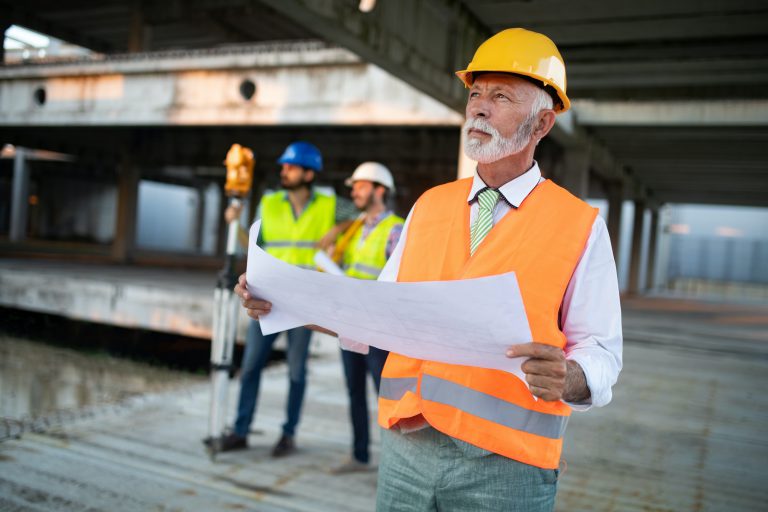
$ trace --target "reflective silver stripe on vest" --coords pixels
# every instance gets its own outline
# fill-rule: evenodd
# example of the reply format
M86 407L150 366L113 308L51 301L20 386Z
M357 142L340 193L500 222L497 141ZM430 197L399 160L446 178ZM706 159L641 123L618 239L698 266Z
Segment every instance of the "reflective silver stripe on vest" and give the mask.
M270 248L314 248L317 242L307 241L269 241L271 242L266 242L262 245L265 249Z
M401 399L407 391L416 392L417 384L417 378L391 378L381 377L379 396L386 399L395 400Z
M366 273L377 276L379 275L382 269L368 265L358 263L352 265L353 269Z
M543 413L529 410L506 401L440 378L424 374L422 378L421 395L423 399L451 406L473 415L504 426L529 433L552 439L559 439L563 437L569 417Z

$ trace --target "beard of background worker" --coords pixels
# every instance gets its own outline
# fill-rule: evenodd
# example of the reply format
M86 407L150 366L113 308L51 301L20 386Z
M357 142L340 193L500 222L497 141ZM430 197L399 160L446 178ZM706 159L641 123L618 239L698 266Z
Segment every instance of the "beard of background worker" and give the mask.
M313 170L306 169L298 165L285 163L281 167L280 177L281 185L285 190L292 191L298 190L302 188L309 188L314 179L315 174Z
M295 195L301 196L296 199L292 199L291 203L298 202L303 204L306 202L306 198L300 191L305 190L307 194L315 178L315 172L310 169L306 169L296 164L281 163L280 179L281 185L286 191ZM225 219L227 223L239 218L241 213L241 206L229 205L225 211ZM243 246L247 246L247 235L240 235L240 240ZM299 194L294 193L299 192Z
M384 210L385 204L386 188L379 184L365 180L358 180L353 183L351 193L351 197L354 204L360 211L365 212L371 215L375 215Z

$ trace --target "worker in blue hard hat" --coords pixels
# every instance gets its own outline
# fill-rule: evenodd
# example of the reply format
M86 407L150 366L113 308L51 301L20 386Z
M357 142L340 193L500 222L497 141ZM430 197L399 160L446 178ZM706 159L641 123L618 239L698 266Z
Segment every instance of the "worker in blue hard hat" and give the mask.
M314 186L316 175L324 170L321 151L310 143L301 141L289 144L279 159L281 190L265 193L258 206L257 215L261 220L259 245L267 252L280 260L305 268L315 268L313 260L317 242L338 223L355 217L357 211L351 203L336 197L332 192ZM241 385L234 428L222 440L222 451L248 448L247 438L256 407L262 370L270 358L273 344L280 332L264 336L256 320L249 324L241 367ZM272 452L273 458L288 455L296 450L294 437L300 418L306 383L306 368L311 331L303 326L287 331L287 362L289 370L289 390L287 400L287 417L280 437ZM229 207L225 213L227 223L240 215L239 208Z

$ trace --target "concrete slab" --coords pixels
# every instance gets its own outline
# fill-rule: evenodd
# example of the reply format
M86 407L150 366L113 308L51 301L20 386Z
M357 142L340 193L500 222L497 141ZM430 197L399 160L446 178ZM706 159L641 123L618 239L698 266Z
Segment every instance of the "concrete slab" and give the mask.
M36 260L0 259L0 306L58 315L77 320L181 334L206 339L211 339L213 294L217 279L217 272L209 270L183 270L168 268L94 264L75 262ZM240 315L238 339L243 339L248 320L245 315Z

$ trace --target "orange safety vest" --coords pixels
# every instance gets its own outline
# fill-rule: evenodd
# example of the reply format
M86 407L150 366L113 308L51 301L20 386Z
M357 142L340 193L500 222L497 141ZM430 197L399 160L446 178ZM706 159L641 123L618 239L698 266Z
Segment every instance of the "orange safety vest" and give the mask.
M471 177L428 190L415 205L408 231L398 276L400 282L466 279L515 271L523 299L533 340L563 348L567 340L559 327L559 310L567 286L588 240L597 211L549 180L540 183L515 211L511 211L494 226L471 257L469 253L470 237L468 196L472 182ZM378 421L383 428L391 428L401 419L422 415L431 426L445 434L476 446L524 463L548 469L558 468L570 407L561 401L551 402L535 400L524 383L512 374L504 371L426 361L390 353L382 374Z

